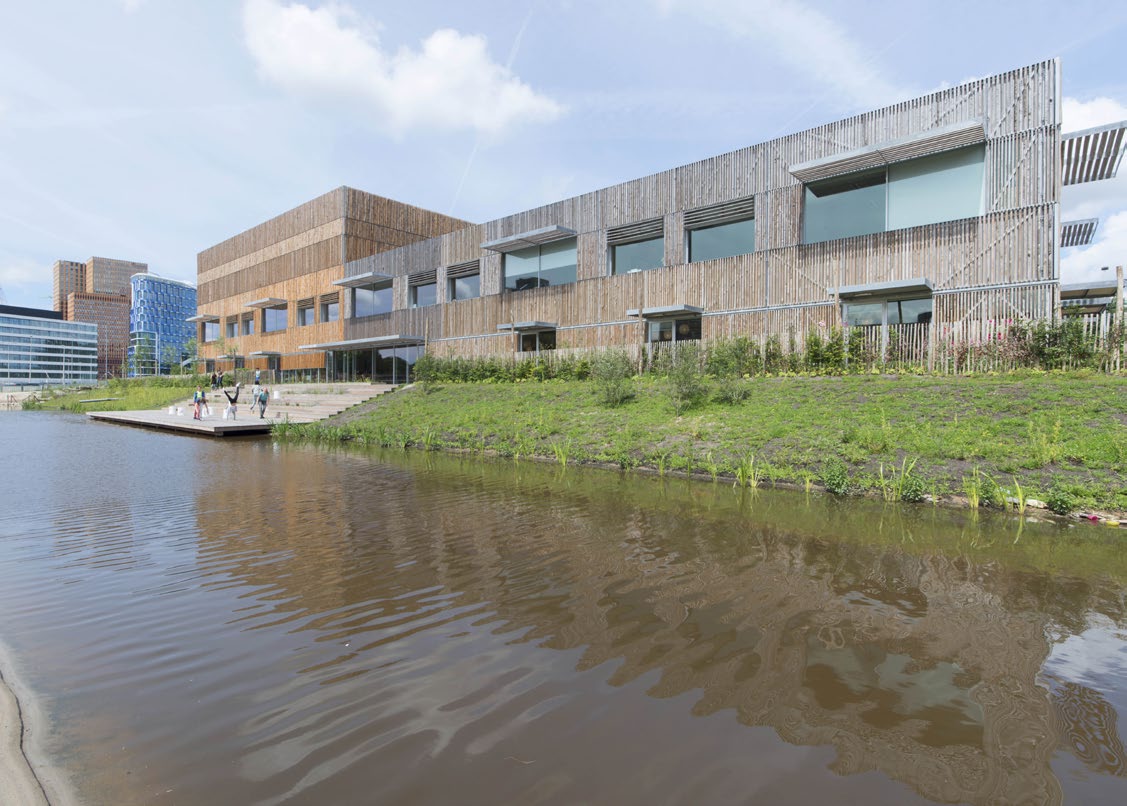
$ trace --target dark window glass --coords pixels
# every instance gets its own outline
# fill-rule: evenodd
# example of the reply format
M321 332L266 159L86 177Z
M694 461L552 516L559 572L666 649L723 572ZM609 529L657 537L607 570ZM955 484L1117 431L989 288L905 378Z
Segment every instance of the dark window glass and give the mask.
M754 218L742 221L732 222L689 231L689 262L696 262L751 253L755 251L755 223Z
M284 330L288 327L288 308L266 308L264 311L264 318L263 333Z
M321 322L333 322L339 320L339 302L327 302L321 304Z
M383 286L367 286L354 289L353 317L357 318L390 312L392 308L393 297L392 292L392 286L388 284Z
M449 281L449 295L451 300L457 300L475 298L480 296L480 275L470 275L464 277L454 278Z
M437 287L435 282L411 287L411 301L412 307L423 307L433 305L437 302Z
M315 310L311 305L310 307L306 307L298 309L298 326L307 326L315 324Z
M567 239L546 245L531 247L509 253L504 256L504 267L505 289L510 290L521 290L573 283L577 282L576 239Z
M249 317L242 320L242 335L254 335L254 318Z
M620 244L612 246L612 274L622 274L637 270L646 270L661 267L664 263L664 241L663 237L627 244Z

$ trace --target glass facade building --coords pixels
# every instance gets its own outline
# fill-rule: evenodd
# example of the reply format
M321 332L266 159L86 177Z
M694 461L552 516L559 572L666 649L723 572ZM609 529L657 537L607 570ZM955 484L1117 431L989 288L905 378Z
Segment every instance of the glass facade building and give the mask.
M186 343L195 336L195 327L186 320L196 314L197 300L197 289L191 284L141 272L130 277L132 300L130 312L130 340L128 358L129 372L132 376L166 374L186 358Z
M96 383L98 377L97 324L64 320L59 312L0 305L0 387L31 385L82 384Z

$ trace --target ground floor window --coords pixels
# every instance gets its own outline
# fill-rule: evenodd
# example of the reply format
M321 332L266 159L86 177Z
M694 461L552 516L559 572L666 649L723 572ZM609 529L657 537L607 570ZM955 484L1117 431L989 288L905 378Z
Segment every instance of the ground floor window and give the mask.
M929 328L933 315L933 301L931 297L910 297L899 299L848 301L844 302L843 323L850 328L850 341L858 337L864 340L864 350L888 362L920 360L926 350Z
M556 330L547 330L544 331L525 333L520 334L520 352L539 352L543 350L552 350L556 349Z
M647 323L647 341L651 343L671 343L691 340L698 341L702 338L701 317L688 317L688 318L651 320Z
M845 303L844 312L844 323L849 326L876 326L910 324L929 324L932 318L933 305L931 296L914 298L874 301L854 302L850 301Z
M328 376L334 381L369 381L377 383L402 384L414 381L414 365L425 349L421 346L401 346L397 347L343 351L333 351L328 354Z

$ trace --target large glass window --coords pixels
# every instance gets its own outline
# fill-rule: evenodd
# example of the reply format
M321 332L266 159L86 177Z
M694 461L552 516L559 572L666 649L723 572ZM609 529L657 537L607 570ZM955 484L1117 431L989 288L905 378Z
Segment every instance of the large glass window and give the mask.
M437 285L433 282L410 287L410 301L411 307L423 307L436 304L437 300Z
M504 267L505 289L510 290L519 290L575 283L577 279L577 252L575 239L567 239L540 246L536 246L508 253L504 257Z
M288 308L281 307L279 308L265 308L263 311L263 333L285 330L288 325Z
M633 271L654 269L664 265L664 237L659 237L652 239L624 244L615 244L611 248L612 274L623 274Z
M392 284L387 284L360 287L353 289L353 317L358 318L391 312L393 304Z
M726 223L689 231L689 262L696 262L751 253L755 251L755 219Z
M803 217L803 243L812 243L977 216L982 214L985 146L977 145L894 164L885 169L864 172L811 183L805 187L805 205Z
M448 281L449 285L448 294L449 299L456 300L475 298L480 296L480 274L474 274L461 277L452 278Z

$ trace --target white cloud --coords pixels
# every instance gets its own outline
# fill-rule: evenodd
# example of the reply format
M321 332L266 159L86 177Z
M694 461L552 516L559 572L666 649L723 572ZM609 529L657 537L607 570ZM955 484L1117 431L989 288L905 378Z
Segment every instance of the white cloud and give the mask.
M1100 97L1087 101L1065 96L1062 105L1062 131L1066 133L1080 131L1111 123L1127 120L1127 106L1112 98Z
M0 260L0 288L9 293L12 289L26 287L44 283L45 281L49 284L51 278L49 269L23 259L9 256Z
M1087 247L1062 250L1061 279L1064 283L1107 281L1110 273L1101 271L1101 267L1127 266L1127 173L1122 167L1114 179L1069 186L1062 189L1062 221L1096 218L1100 219L1094 243ZM1127 106L1113 98L1101 97L1086 101L1065 97L1062 104L1062 129L1065 133L1079 131L1127 119Z
M655 0L664 14L678 9L731 35L756 42L758 47L772 51L792 69L806 74L830 93L842 96L848 103L866 108L878 108L914 94L882 76L870 52L851 38L844 28L825 14L797 0Z
M373 113L379 127L397 136L416 128L469 129L494 135L523 122L545 122L561 117L564 106L528 87L505 66L491 60L484 37L463 34L451 29L438 29L423 41L418 51L404 47L391 54L382 47L374 25L366 22L347 6L329 5L315 9L299 3L284 5L276 0L246 0L243 17L244 39L262 78L291 92L312 99L358 101Z
M1061 278L1063 283L1075 283L1114 280L1114 269L1117 264L1127 268L1127 210L1115 213L1101 222L1097 230L1095 242L1090 246L1065 250L1061 260ZM1100 270L1105 266L1110 267L1109 273Z

